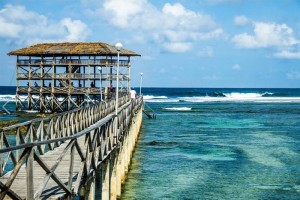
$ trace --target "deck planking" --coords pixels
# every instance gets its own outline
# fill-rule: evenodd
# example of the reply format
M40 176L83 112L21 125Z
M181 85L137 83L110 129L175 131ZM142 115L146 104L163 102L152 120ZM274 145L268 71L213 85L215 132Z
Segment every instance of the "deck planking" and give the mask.
M24 163L20 170L11 187L12 190L16 193L25 200L27 192L26 173L26 168ZM66 155L60 163L54 172L59 178L63 183L67 183L69 178L69 173L71 154L71 148L67 150ZM51 177L45 189L41 195L40 199L58 199L66 194ZM67 145L68 145L69 141L65 141L67 142L63 143L58 147L51 151L49 151L43 155L40 156L41 158L46 164L50 168L53 166ZM40 186L43 182L46 172L35 160L33 165L34 187L34 191L37 191ZM74 159L73 178L72 189L75 185L75 177L76 177L80 171L81 163L81 159L77 151L75 149L74 154ZM83 136L77 140L79 145L85 155L85 141ZM12 171L10 171L0 178L1 183L2 181L4 184L9 177ZM8 195L3 199L12 199Z

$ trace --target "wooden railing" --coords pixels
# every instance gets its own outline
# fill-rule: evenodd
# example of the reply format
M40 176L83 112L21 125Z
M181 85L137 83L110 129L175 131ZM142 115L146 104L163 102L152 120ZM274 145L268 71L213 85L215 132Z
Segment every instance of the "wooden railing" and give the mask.
M100 79L100 75L96 73L85 74L81 73L70 73L72 74L64 73L54 73L56 74L49 73L45 73L41 75L40 73L36 73L29 76L29 73L18 73L17 75L17 79L24 79L38 80L42 79L49 80L53 79L60 80L75 79L86 79L84 80L92 79L94 80L95 79L99 80ZM115 74L111 74L107 76L107 75L103 73L101 76L102 81L109 80L115 80L117 79L117 75ZM120 74L119 77L120 81L124 81L129 79L127 74Z
M44 87L36 86L38 87L31 86L33 87L23 86L19 86L18 88L17 86L17 91L19 94L32 93L52 93L68 94L69 90L69 88L67 87L53 87L53 89L52 91L52 87ZM79 94L77 93L84 94L100 94L100 88L94 87L72 87L71 86L70 91L72 94ZM122 96L126 95L127 91L127 89L122 88L120 89L119 90L119 94L120 92ZM104 95L104 88L102 88L102 92Z
M117 116L114 114L115 110L115 101L105 102L87 107L82 108L44 118L36 119L4 128L0 130L0 199L3 199L7 196L14 199L38 199L42 197L46 190L50 190L52 186L47 184L51 178L56 184L56 191L63 190L64 198L71 197L78 194L78 191L89 177L94 176L94 173L109 154L117 148L128 128L136 112L141 108L142 102L142 98L130 100L126 96L119 99L120 108ZM20 186L26 189L23 193L18 190L14 191L13 186L18 174L24 166L26 169L26 185ZM58 170L60 163L66 159L69 161L68 170L69 172L67 181L60 177ZM60 150L59 155L53 163L49 166L42 156L58 149ZM36 165L43 169L43 181L39 183L35 183L34 175ZM74 154L80 155L80 170L74 169ZM8 134L14 134L14 141L9 141Z

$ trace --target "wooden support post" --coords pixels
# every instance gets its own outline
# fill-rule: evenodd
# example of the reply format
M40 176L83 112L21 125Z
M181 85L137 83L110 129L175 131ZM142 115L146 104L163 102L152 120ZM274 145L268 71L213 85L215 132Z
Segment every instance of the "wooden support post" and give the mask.
M126 177L125 168L126 170L125 164L126 166L126 153L127 149L126 147L127 137L125 134L124 138L123 145L122 143L120 158L121 156L121 158L120 170L121 180L122 185L125 181Z
M42 114L44 112L44 108L43 103L44 105L43 90L44 85L43 74L44 76L43 71L44 73L43 64L43 57L41 57L40 70L40 87L39 96L40 102L39 109Z
M54 75L53 73L54 81L54 85L53 83L54 87L58 86L56 84L56 64L52 66L55 68L53 69Z
M18 100L19 97L19 84L18 75L19 75L18 68L19 70L18 64L19 60L18 62L19 58L18 60L19 57L17 55L16 68L16 96ZM16 111L20 110L19 109L19 106L18 101L17 99L15 103L16 103Z
M28 110L31 110L32 106L31 93L31 80L32 76L31 71L31 57L29 57L28 68L29 66L28 79L28 84L29 82L28 91Z
M124 183L127 177L128 169L129 161L129 157L130 151L128 143L129 143L129 139L128 137L130 136L127 136L124 143L124 179L123 181Z
M86 85L86 78L84 77L83 86L85 89ZM86 68L85 70L86 66L83 66L83 73L85 76Z
M117 198L117 182L118 184L117 178L118 180L117 173L117 161L118 159L116 150L115 150L111 153L110 160L110 182L111 180L110 194L111 200L116 200Z
M102 193L102 199L105 200L109 200L110 198L110 173L109 175L110 169L110 163L109 159L107 159L103 162L102 167L102 179L101 183Z
M117 150L116 167L116 195L117 199L120 199L121 195L122 178L121 175L122 177L122 170L123 160L124 162L122 155L123 155L122 152L122 147L121 145L120 149Z
M69 61L68 72L68 80L67 78L68 82L68 86L67 84L68 88L68 101L67 110L69 111L71 108L71 81L72 65L71 60Z
M83 188L81 188L80 197L81 200L95 200L95 176L92 176L86 183L85 181Z
M108 90L109 84L108 80L109 82L108 68L108 61L106 56L105 69L106 67L106 74L105 89L105 93L104 91L105 96L105 100L107 100L108 96Z
M112 85L113 79L113 68L114 67L110 66L110 85Z
M95 176L93 176L89 182L87 186L88 190L89 188L87 198L86 200L95 200Z
M130 82L131 74L131 70L130 66L131 68L130 58L129 56L128 60L129 58L128 69L128 74L127 87L128 87L127 91L128 89L127 93L130 93L131 87Z
M51 90L51 111L53 114L54 110L54 104L55 106L54 101L54 91L55 93L54 89L56 86L56 82L55 78L56 74L55 75L56 71L55 69L56 65L55 67L54 57L53 56L52 67L52 82L51 87L52 85Z
M93 72L93 80L94 78L93 83L95 88L96 86L96 79L95 81L96 75L96 68L95 61L95 57L94 55L94 59Z
M90 67L90 58L89 56L88 63L88 87L92 86L91 85L90 78L91 78Z

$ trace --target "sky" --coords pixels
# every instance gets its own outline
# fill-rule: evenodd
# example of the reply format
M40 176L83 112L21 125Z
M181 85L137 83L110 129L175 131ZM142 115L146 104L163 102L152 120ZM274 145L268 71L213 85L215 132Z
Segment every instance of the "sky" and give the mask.
M140 80L140 73L143 72L143 87L187 87L252 88L300 88L300 1L296 0L125 0L25 0L0 0L0 86L15 86L15 68L16 56L7 56L8 52L31 45L44 42L105 42L113 45L118 42L122 43L124 48L132 50L143 55L133 59L131 68L132 86L139 86Z

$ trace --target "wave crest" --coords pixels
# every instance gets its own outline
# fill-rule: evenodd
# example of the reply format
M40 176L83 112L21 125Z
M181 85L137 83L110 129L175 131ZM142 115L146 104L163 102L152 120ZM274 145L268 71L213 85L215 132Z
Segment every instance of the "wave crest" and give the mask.
M157 96L149 95L145 95L143 96L144 100L158 99L166 99L169 97L165 96Z
M231 93L225 93L225 95L224 93L225 97L229 98L238 99L242 99L257 98L262 97L263 95L259 93L241 93L233 92Z
M164 110L177 111L189 111L193 109L190 107L172 107L170 108L163 108Z

